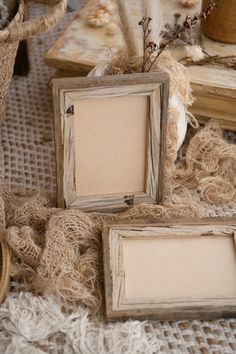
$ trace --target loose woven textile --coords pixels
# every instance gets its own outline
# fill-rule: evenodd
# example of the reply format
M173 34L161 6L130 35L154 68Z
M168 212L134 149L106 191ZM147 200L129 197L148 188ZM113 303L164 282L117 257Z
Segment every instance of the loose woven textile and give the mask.
M101 218L98 214L89 216L81 212L61 211L53 208L53 201L49 201L45 193L55 195L55 172L53 130L52 118L53 114L51 94L47 84L55 71L43 64L43 55L64 27L72 18L74 14L68 14L59 27L48 34L36 37L31 41L31 71L29 77L15 77L10 88L6 121L1 130L0 153L1 178L5 183L0 186L1 193L0 214L6 217L0 222L8 226L8 241L12 247L13 258L11 291L6 300L0 307L0 352L13 353L112 353L117 354L176 353L236 353L236 319L214 321L210 322L192 321L164 322L134 321L105 325L102 315L102 281L101 258ZM203 182L194 200L187 188L181 189L181 205L179 205L179 195L175 195L175 206L167 207L138 207L119 216L106 216L107 220L129 220L134 218L150 216L154 219L162 217L179 216L234 216L236 212L235 198L232 188L236 182L232 179L232 161L235 157L235 135L231 133L225 134L232 146L225 141L221 150L222 158L227 155L227 165L205 153L205 144L199 145L202 141L201 134L209 133L213 142L221 138L221 132L214 124L210 124L206 129L197 133L195 140L198 144L199 154L206 155L210 160L217 163L212 169L226 172L225 176L218 176L211 190L202 169L198 169L199 177ZM184 176L186 184L199 188L198 179L191 180L191 172L196 162L192 161L189 165ZM52 251L55 257L55 248L58 253L52 268L53 272L49 274L47 265ZM42 189L32 198L19 191L19 187L34 190ZM30 11L33 16L40 14L41 7L33 6ZM209 201L198 208L200 195ZM196 153L192 144L185 155ZM212 202L216 194L223 199L217 201L217 205ZM76 271L75 277L71 266L73 258ZM217 150L217 144L212 144L210 152ZM19 272L28 282L20 282ZM220 188L223 177L228 181ZM17 189L15 194L6 185ZM37 295L36 289L45 296ZM70 246L65 255L65 247ZM179 188L177 181L174 189ZM55 234L55 238L46 236ZM65 265L65 259L71 260ZM29 292L30 286L35 292ZM216 187L220 190L216 193Z

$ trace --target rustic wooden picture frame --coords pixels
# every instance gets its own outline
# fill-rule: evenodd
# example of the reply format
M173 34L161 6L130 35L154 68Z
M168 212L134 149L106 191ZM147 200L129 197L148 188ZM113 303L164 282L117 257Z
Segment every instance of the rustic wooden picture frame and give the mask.
M235 220L209 220L196 221L169 221L156 224L113 224L104 226L103 239L104 274L106 305L106 316L109 321L133 318L141 319L178 320L196 319L207 320L225 317L234 317L236 313L236 224Z
M167 120L169 79L167 74L160 72L158 73L152 73L85 78L54 79L53 84L55 127L58 203L60 207L77 208L87 211L118 211L139 203L161 203L163 195L163 184L166 124ZM89 122L90 116L86 117L86 107L90 106L102 99L106 102L121 97L127 97L127 100L134 98L140 101L144 96L147 101L147 116L144 117L146 123L145 134L147 141L145 148L146 159L143 173L145 176L145 183L144 190L127 192L123 191L108 194L80 195L78 189L77 172L79 168L76 164L76 153L75 149L76 141L76 134L75 130L79 131L79 126L81 119L82 102L84 101L83 107L85 120ZM96 176L91 180L91 184L96 182ZM99 113L95 120L99 125ZM130 147L133 142L131 133L130 142ZM105 171L96 171L96 173L102 173ZM106 148L113 149L112 145ZM78 123L78 128L74 129ZM106 170L109 171L109 165Z

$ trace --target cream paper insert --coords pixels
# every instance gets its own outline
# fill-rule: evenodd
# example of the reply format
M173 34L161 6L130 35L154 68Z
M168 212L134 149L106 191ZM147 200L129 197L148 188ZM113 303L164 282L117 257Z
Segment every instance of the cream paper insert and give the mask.
M147 139L148 96L135 96L131 95L111 98L98 98L81 99L76 102L75 107L75 154L76 184L77 196L91 196L124 193L142 192L145 190Z
M144 302L148 299L157 302L164 302L171 299L177 301L181 299L196 299L227 298L236 297L236 254L234 241L233 237L223 237L192 237L162 238L144 239L140 240L136 239L123 239L122 243L123 253L123 260L125 275L125 283L124 296L126 304L135 300L137 304Z

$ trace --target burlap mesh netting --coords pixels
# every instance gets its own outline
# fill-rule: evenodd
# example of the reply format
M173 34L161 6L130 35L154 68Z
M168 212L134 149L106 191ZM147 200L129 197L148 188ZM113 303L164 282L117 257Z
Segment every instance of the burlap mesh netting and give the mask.
M177 154L174 141L174 129L168 130L168 153L170 157L169 171L171 175L169 195L164 206L146 205L137 206L119 215L86 214L79 211L65 211L54 208L52 200L42 194L20 191L19 186L35 189L39 187L50 192L55 191L55 170L52 134L52 102L46 85L53 71L45 66L41 58L46 50L59 34L63 24L70 21L74 15L67 13L67 19L53 32L32 40L31 45L32 51L31 55L32 65L29 78L14 78L11 86L7 120L1 131L1 152L0 156L1 176L5 182L16 189L10 189L3 182L0 186L0 223L7 227L7 239L10 245L12 256L11 260L12 290L5 302L0 308L0 352L2 343L6 343L9 353L111 353L119 354L168 353L176 354L183 353L236 353L236 319L209 322L193 321L167 322L161 323L146 321L142 322L136 321L106 325L96 318L91 318L89 312L77 305L87 306L94 313L98 312L102 303L102 286L101 233L102 221L145 219L152 221L172 217L180 218L189 217L231 217L236 215L235 185L236 181L236 157L235 134L228 134L231 143L222 137L222 132L215 122L211 122L203 128L199 128L184 148L180 158L176 160ZM66 305L73 314L67 314L62 310ZM39 7L32 7L31 11L38 15ZM58 298L50 297L50 293L59 294ZM46 297L36 296L37 292L44 293ZM30 289L34 291L35 295L26 291Z
M78 210L60 210L51 206L49 200L41 195L29 196L11 192L4 184L0 185L1 202L0 206L2 224L7 226L7 240L13 252L11 274L14 278L21 279L33 289L42 293L56 292L69 301L75 301L89 307L95 314L100 309L102 302L102 275L101 232L103 222L144 219L155 221L161 218L201 217L209 216L211 210L217 204L235 204L236 200L236 146L227 142L223 139L221 130L213 120L205 127L200 129L190 141L186 151L184 164L171 166L167 165L167 169L171 168L172 181L171 185L172 189L164 205L138 205L121 214L86 214Z
M86 214L80 211L73 210L63 211L51 207L47 198L40 195L33 196L21 194L20 190L15 194L2 184L0 188L1 200L1 213L0 218L3 224L7 226L7 240L13 252L11 273L13 277L21 279L33 289L42 293L56 292L69 301L75 301L89 307L95 314L100 309L102 302L102 279L101 232L103 222L108 221L147 219L154 221L161 218L176 217L198 217L209 216L211 208L218 204L236 203L236 146L225 141L217 124L212 121L198 131L188 144L184 155L177 164L177 129L176 110L170 104L167 131L167 144L165 160L165 202L164 206L148 205L142 205L136 206L122 214L109 215L99 214ZM191 89L188 80L185 75L185 68L171 57L170 52L165 52L152 69L156 71L162 69L170 74L170 94L178 92L186 107L192 102ZM140 71L141 63L140 58L132 59L127 58L125 52L121 52L112 62L108 70L109 74L130 73Z

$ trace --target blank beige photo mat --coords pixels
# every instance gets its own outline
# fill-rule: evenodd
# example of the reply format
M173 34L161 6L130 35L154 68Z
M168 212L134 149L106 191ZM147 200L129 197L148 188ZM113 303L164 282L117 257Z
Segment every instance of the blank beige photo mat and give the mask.
M110 268L112 275L112 286L113 310L135 308L154 307L158 304L178 304L183 303L187 306L203 302L208 303L212 300L217 301L221 304L228 301L236 305L236 253L235 234L236 228L215 227L215 236L213 233L214 227L203 226L172 228L146 227L135 230L135 226L131 225L129 229L112 227L109 233Z
M160 302L173 301L179 301L187 298L193 300L225 298L236 298L236 251L233 237L221 236L223 237L192 237L185 236L174 238L160 238L141 240L127 239L122 242L122 247L125 276L125 280L124 303L146 303L155 299Z
M130 95L124 96L105 98L92 98L80 99L75 102L75 117L74 121L75 149L76 189L79 197L90 196L140 192L144 192L145 190L147 151L147 139L149 96Z

